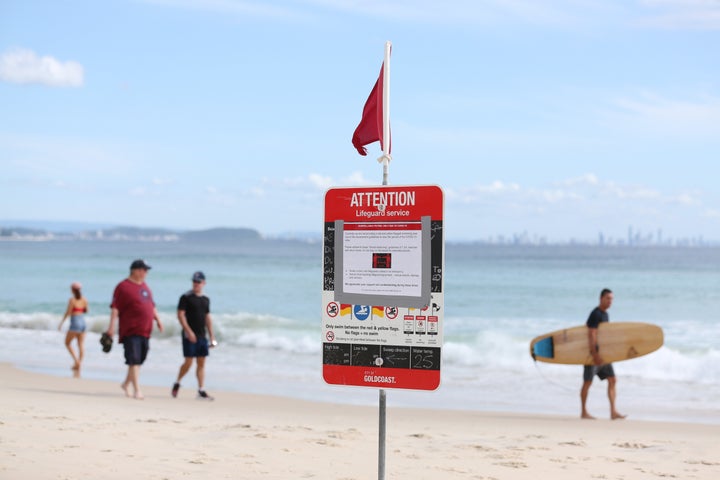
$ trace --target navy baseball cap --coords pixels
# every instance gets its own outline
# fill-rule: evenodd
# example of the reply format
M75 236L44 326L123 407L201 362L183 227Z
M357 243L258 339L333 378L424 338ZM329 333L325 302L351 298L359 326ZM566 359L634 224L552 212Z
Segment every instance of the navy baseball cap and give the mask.
M198 283L202 282L206 280L206 278L203 272L202 271L198 271L193 274L192 279L193 282Z
M141 269L147 270L151 269L151 266L147 264L142 259L138 259L133 261L130 267L130 270Z

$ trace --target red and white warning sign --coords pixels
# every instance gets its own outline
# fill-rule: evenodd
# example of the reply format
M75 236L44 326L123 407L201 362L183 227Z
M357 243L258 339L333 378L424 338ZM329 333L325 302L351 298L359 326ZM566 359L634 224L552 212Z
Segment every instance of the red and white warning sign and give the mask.
M443 192L438 186L383 186L356 188L336 188L328 190L325 197L325 206L322 311L323 333L323 378L331 384L409 389L434 390L439 386L442 344L444 248L443 221Z

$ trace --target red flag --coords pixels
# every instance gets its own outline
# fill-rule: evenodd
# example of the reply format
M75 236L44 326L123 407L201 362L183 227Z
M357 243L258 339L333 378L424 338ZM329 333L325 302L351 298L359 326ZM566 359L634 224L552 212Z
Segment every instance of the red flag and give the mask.
M367 150L364 146L380 140L381 150L384 146L383 131L383 87L384 63L380 71L379 77L372 89L363 109L362 118L353 135L352 139L352 143L360 155L367 156Z

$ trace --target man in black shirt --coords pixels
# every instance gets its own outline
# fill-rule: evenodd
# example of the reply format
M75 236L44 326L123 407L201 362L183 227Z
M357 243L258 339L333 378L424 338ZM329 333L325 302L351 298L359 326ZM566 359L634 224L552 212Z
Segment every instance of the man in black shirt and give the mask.
M612 420L625 418L625 415L618 413L615 407L616 389L616 379L612 363L604 364L598 344L598 328L600 323L609 321L609 317L607 311L612 304L613 298L613 294L611 290L607 289L602 289L600 296L600 302L598 306L592 310L586 323L588 330L588 346L593 359L594 365L585 365L583 375L583 385L581 391L581 418L586 419L594 419L594 417L588 413L586 406L589 390L595 374L602 380L608 380L608 397L610 405L610 415Z
M210 299L202 292L206 282L204 273L200 271L194 273L192 278L193 284L192 289L181 296L179 301L177 315L182 328L182 337L184 362L181 366L175 383L172 389L172 396L177 397L181 380L190 369L193 363L193 359L196 359L196 372L198 383L198 399L207 400L214 400L204 389L205 369L205 361L209 353L209 348L213 347L218 344L215 339L210 312ZM209 344L206 335L206 331L210 337Z

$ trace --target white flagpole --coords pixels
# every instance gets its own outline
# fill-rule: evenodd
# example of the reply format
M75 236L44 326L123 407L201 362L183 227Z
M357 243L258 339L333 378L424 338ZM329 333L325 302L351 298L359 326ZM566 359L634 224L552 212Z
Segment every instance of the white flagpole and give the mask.
M383 185L388 185L388 175L389 163L391 159L390 151L390 62L391 42L387 41L385 45L383 72L383 97L382 101L383 109L383 155L377 160L383 164ZM378 466L378 480L385 480L386 459L386 393L384 389L379 389L379 421Z
M383 155L377 160L383 164L383 185L388 185L388 177L389 163L391 159L390 152L391 139L390 138L390 64L391 42L386 40L384 55L384 61L383 68L384 72L383 79L383 96L382 100L383 112Z

